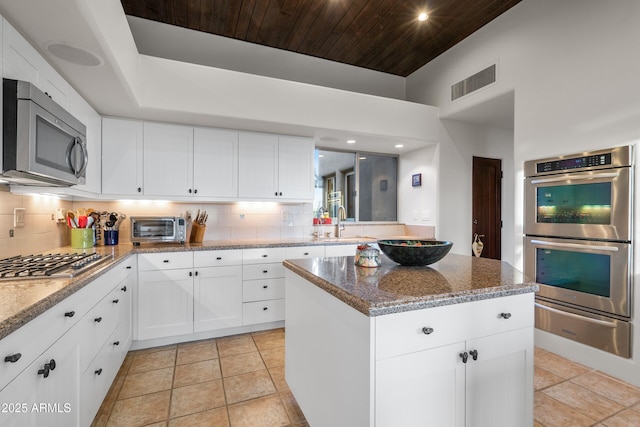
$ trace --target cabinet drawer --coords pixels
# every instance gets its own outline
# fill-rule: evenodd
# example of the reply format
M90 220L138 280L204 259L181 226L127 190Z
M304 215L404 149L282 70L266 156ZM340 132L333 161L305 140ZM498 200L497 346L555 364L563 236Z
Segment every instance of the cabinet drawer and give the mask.
M174 269L193 268L193 252L164 252L166 253L138 254L138 270L141 271Z
M272 279L248 280L243 282L243 302L259 301L264 300L283 299L285 296L284 278L275 278Z
M328 257L351 256L355 256L358 245L356 244L349 244L345 245L325 245L325 256Z
M243 265L243 280L265 279L270 278L279 278L284 277L285 273L285 267L280 263L270 263L268 264L257 264Z
M532 327L534 323L534 293L523 294L406 312L375 317L375 326L376 334L375 343L376 359L382 359L436 347L475 338L527 327Z
M286 259L292 259L315 258L319 257L322 258L325 256L325 251L324 246L320 245L315 246L306 246L286 247Z
M272 322L284 320L285 316L285 299L277 299L275 300L251 302L243 303L243 325L247 325Z
M193 262L195 268L202 267L210 267L232 265L241 265L242 263L243 255L242 250L214 250L210 251L193 251Z
M94 281L62 301L0 341L0 390L39 356L47 348L51 345L80 320L100 299L104 295L113 273L109 272ZM4 362L6 357L14 357L15 362Z
M243 249L243 263L246 264L274 263L278 262L282 262L286 257L286 247L278 247L276 248L261 248Z
M81 372L93 360L100 349L105 343L107 339L114 331L119 323L121 311L120 308L124 302L119 284L105 297L86 315L81 319L78 325L80 344L80 362Z
M120 330L116 330L104 344L95 358L83 372L81 369L80 386L80 393L83 403L80 407L80 425L90 425L110 387L117 373L124 358L120 346L122 344L114 345L118 340L117 334Z

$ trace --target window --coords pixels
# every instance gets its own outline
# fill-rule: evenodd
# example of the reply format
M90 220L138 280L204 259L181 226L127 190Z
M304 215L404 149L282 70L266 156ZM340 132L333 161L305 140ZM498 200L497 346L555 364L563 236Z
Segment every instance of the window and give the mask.
M316 149L315 158L316 193L314 199L314 215L318 214L319 208L327 211L331 217L336 218L339 205L344 206L348 221L397 221L397 156L367 153L346 152Z

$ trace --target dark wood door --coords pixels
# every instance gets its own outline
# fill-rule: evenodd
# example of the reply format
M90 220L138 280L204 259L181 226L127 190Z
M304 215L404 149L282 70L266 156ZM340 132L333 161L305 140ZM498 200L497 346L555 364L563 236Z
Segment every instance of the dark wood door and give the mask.
M471 243L476 233L480 236L484 244L481 257L496 259L501 259L501 188L502 172L500 159L473 157L472 192L472 230Z

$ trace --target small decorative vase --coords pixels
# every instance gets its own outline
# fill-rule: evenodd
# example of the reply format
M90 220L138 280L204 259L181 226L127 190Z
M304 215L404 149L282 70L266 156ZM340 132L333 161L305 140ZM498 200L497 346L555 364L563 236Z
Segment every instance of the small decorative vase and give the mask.
M380 252L379 250L369 245L358 245L355 256L355 265L362 267L378 267L381 265Z

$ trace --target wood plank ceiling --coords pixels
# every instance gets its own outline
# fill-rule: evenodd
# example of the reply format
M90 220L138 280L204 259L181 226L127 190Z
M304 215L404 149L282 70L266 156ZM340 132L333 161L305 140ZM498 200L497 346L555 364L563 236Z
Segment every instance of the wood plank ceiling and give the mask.
M125 14L249 42L406 77L521 1L517 0L121 0ZM423 23L416 18L420 12L426 12L429 17Z

